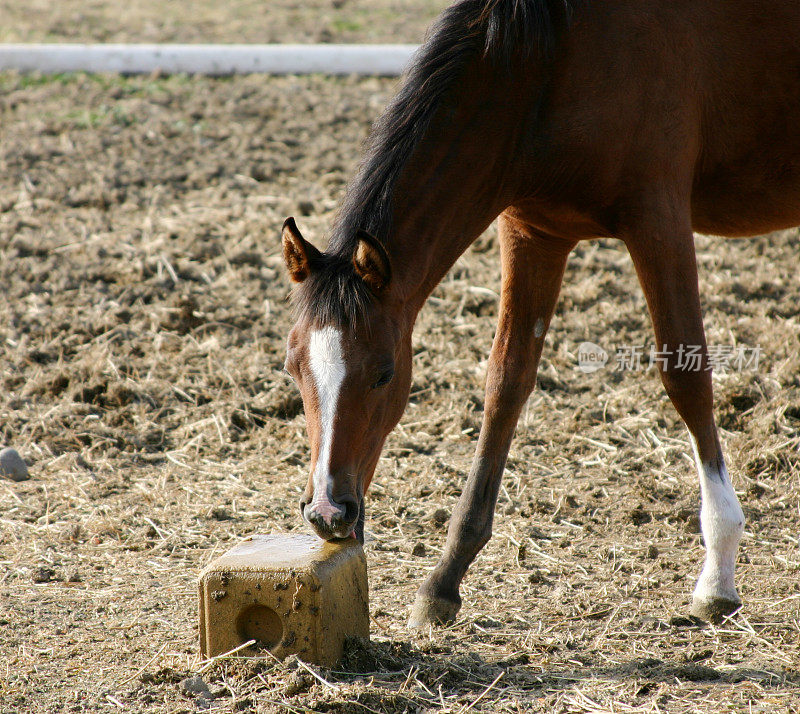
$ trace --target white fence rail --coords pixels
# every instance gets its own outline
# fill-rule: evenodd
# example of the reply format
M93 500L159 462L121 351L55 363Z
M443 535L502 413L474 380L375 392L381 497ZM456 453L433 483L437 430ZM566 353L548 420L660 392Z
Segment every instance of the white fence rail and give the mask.
M135 74L155 72L223 75L257 73L280 74L301 74L318 73L336 75L358 74L367 75L400 75L417 46L404 44L370 45L339 44L223 45L163 44L0 44L0 70L38 71L44 73L57 73L78 71Z

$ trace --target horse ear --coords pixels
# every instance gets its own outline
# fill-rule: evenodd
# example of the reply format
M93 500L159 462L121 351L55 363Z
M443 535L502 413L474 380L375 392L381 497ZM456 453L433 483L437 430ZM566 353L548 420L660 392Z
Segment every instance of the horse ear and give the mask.
M283 225L282 234L283 255L290 276L293 281L298 283L302 282L312 273L314 268L320 263L321 253L300 234L293 217L288 217Z
M353 256L353 264L356 272L375 294L381 294L389 284L391 276L391 268L388 255L384 247L375 237L363 230L359 230L357 234L357 244Z

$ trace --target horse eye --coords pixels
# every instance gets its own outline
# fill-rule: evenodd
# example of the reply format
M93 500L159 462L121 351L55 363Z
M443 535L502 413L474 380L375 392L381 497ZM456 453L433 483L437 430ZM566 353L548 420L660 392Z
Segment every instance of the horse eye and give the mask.
M394 370L390 369L382 373L376 382L372 386L373 389L378 388L384 386L389 383L392 379L394 375Z

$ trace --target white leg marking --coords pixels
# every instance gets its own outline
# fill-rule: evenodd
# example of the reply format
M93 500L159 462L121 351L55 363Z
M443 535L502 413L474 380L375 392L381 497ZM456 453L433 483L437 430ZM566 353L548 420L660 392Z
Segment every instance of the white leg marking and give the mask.
M722 599L738 602L739 598L734 581L734 570L738 546L744 527L744 515L729 478L724 462L714 463L701 463L696 442L691 438L700 481L702 503L701 508L701 525L706 551L705 563L694 592L694 597L707 603Z
M320 447L312 480L314 488L314 493L311 508L321 515L329 525L332 517L341 511L332 504L332 484L330 472L330 464L333 433L333 424L336 413L340 389L346 373L341 346L341 332L332 326L311 332L309 344L310 365L314 380L319 406Z

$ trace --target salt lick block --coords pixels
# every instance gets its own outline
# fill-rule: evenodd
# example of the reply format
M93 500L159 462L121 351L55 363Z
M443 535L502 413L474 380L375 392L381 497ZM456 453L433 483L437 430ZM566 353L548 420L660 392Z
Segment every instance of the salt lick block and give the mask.
M252 535L202 570L199 580L200 649L205 658L226 653L253 639L256 643L235 653L244 656L262 654L267 650L280 659L294 653L305 661L332 668L341 658L344 641L347 636L369 637L368 587L366 561L361 545L354 539L326 542L312 535L298 534Z

